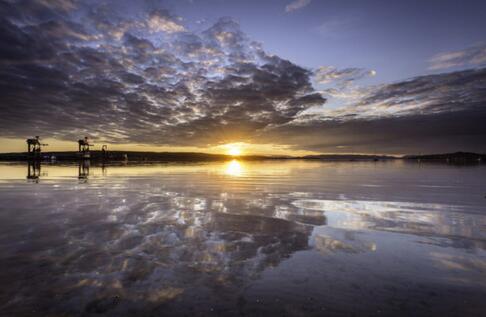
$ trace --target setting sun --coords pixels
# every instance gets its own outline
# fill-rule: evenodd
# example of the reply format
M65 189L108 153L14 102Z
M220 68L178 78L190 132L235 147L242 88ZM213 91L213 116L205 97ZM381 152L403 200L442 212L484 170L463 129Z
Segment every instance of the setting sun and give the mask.
M241 148L239 146L235 145L230 145L229 144L227 153L232 156L240 156L242 152Z

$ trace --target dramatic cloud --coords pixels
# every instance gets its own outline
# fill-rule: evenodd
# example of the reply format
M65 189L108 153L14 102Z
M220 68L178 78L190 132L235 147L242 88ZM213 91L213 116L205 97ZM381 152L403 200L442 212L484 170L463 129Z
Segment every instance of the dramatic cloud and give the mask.
M324 116L335 119L344 118L381 118L420 114L424 115L458 111L484 107L486 100L486 69L472 70L436 75L422 76L403 82L364 89L359 90L362 94L359 102L337 109L327 109L323 111Z
M285 11L288 12L299 10L307 6L311 3L311 0L296 0L290 3L285 7Z
M51 2L18 1L2 3L0 8L3 18L0 24L0 103L2 114L0 118L0 136L25 137L34 134L65 139L74 139L85 133L108 142L128 142L161 145L205 145L244 139L269 126L290 122L302 111L326 101L311 86L312 72L264 51L259 43L253 42L241 31L237 22L229 18L223 18L201 33L190 32L180 23L180 19L161 8L147 11L139 8L131 8L136 14L118 12L108 5L91 6L63 1Z
M440 70L457 67L469 67L482 66L486 65L486 44L481 44L461 50L441 53L434 56L430 59L430 65L429 69L434 70Z
M486 134L486 69L481 69L418 77L407 81L360 90L362 95L359 101L344 106L303 115L293 121L266 132L265 139L268 143L283 138L290 144L295 144L295 148L327 152L365 152L404 153L465 150L474 151L486 151L484 140Z

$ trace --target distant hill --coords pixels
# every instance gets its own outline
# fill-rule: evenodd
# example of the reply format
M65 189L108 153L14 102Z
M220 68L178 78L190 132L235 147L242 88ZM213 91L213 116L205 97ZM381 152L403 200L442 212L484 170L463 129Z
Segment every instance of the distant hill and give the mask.
M466 161L486 161L486 154L482 154L467 152L456 152L454 153L435 154L423 155L410 155L404 156L404 159L415 160L426 160L447 161L459 162Z

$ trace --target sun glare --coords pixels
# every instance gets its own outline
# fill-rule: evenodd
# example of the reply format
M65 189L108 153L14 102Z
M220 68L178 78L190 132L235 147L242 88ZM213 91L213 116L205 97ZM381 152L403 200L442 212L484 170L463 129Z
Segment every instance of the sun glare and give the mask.
M241 148L239 146L235 145L230 145L228 148L228 149L227 153L232 156L240 156L242 152Z
M225 174L237 177L242 176L242 174L244 170L242 163L236 160L232 160L232 161L227 163L225 166Z

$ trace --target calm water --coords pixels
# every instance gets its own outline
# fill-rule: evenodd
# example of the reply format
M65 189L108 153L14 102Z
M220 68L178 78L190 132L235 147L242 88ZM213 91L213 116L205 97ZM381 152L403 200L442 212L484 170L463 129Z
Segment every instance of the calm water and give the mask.
M222 163L134 166L72 166L12 164L0 164L0 316L123 316L220 315L339 316L396 315L486 316L486 166L423 165L400 162L345 162L339 163L298 161L248 162L231 161Z

